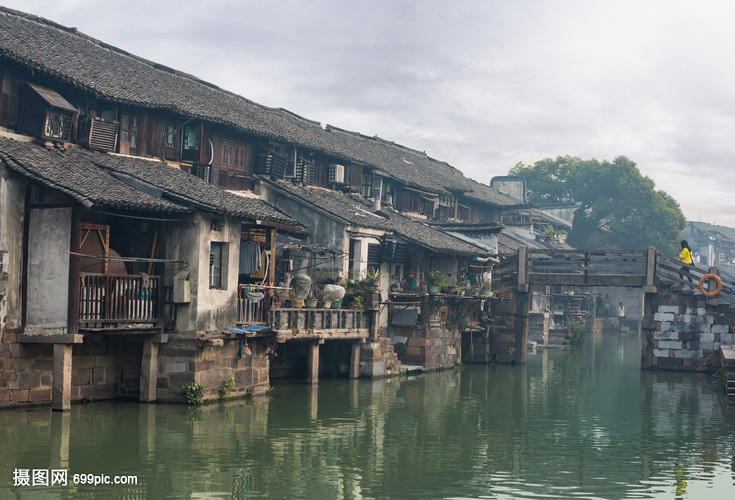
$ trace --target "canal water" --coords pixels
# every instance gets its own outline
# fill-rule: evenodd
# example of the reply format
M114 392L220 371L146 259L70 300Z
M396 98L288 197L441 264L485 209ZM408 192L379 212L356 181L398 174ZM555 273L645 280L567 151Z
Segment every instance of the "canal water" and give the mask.
M278 383L269 396L194 407L102 401L73 407L71 412L59 413L44 409L0 411L0 498L153 498L395 499L474 498L660 498L735 499L735 408L707 375L640 371L640 335L617 332L589 336L585 347L577 351L547 350L532 354L524 366L469 365L462 369L384 380L321 380L317 386ZM75 474L79 483L84 477L136 476L137 485L72 485ZM42 483L45 471L67 471L66 484L32 486L35 468ZM27 476L31 486L15 485Z

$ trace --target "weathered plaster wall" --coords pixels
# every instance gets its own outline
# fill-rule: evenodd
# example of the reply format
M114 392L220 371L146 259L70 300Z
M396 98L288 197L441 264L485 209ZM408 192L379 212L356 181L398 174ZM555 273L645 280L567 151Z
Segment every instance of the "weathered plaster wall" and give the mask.
M269 189L267 185L262 185L261 193L264 199L276 207L283 212L294 218L298 219L301 224L308 228L310 241L335 249L343 249L345 246L345 233L347 229L346 225L326 216L320 212L315 211L292 198L286 197L275 191Z
M25 183L14 176L11 172L5 171L5 175L0 176L0 336L5 329L19 329L21 320L21 295L22 239L24 196Z
M45 208L31 210L29 224L27 306L27 316L26 331L36 329L51 329L65 332L68 321L69 255L71 232L71 222L72 212L71 208Z
M197 330L212 331L222 331L235 325L237 320L237 291L239 248L241 229L240 220L197 212L186 221L172 226L168 231L167 258L185 261L188 265L185 270L189 272L189 283L192 301L188 304L177 304L176 329L181 332L192 332ZM209 288L209 266L210 246L212 242L226 243L226 258L223 254L223 289ZM169 264L169 269L180 268L181 264ZM171 271L169 279L177 272ZM213 219L218 224L212 225Z

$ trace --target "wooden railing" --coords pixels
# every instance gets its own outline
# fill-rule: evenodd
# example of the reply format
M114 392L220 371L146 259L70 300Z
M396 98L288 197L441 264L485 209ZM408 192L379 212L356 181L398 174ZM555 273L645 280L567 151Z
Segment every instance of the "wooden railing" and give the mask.
M696 267L697 266L686 266L686 270L682 270L683 266L679 259L672 258L659 254L657 273L660 279L671 281L683 286L688 286L698 289L700 279L705 275L709 274L709 270ZM722 285L722 291L718 293L717 297L723 301L728 303L735 304L735 282L720 275ZM707 291L709 290L710 282L702 286Z
M267 325L269 321L270 306L271 298L268 293L264 293L260 290L249 290L249 285L238 285L238 323L252 325Z
M160 276L93 273L80 273L80 286L78 320L80 328L132 328L144 324L148 326L155 326L159 319L159 292L161 284Z
M603 285L612 286L643 286L645 283L648 251L581 251L528 249L528 260L529 284L536 284Z

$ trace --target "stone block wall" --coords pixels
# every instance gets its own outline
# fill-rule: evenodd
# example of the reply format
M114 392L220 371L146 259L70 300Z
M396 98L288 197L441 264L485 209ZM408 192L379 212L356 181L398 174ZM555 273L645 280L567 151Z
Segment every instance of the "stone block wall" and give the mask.
M500 363L512 363L516 361L516 335L515 331L516 313L515 299L511 299L493 303L491 311L492 313L492 321L490 329L490 361Z
M109 399L121 396L138 397L139 391L141 344L111 340L94 341L86 338L84 343L74 345L72 352L72 377L71 400L78 401L86 398L95 399ZM0 407L22 406L36 404L50 404L52 400L53 368L53 343L16 343L17 334L5 331L0 342Z
M453 367L456 363L461 361L460 353L461 337L458 331L444 329L440 326L429 326L425 328L393 328L393 338L395 350L401 363L405 364L422 366L427 370L435 370ZM403 342L395 342L396 338Z
M232 376L236 385L227 393L227 398L242 397L252 386L252 394L263 394L268 390L270 360L266 353L267 347L266 342L250 340L247 343L251 350L251 355L239 355L240 343L237 338L217 338L202 340L171 335L168 342L159 346L157 390L157 400L165 402L185 402L182 392L183 387L193 381L206 386L204 393L204 400L212 400L220 398L219 388Z
M400 362L391 342L390 338L382 336L373 341L369 340L364 344L361 345L360 354L360 376L364 377L377 378L398 375L400 372Z
M491 349L490 338L490 333L488 329L477 328L473 328L462 332L462 363L485 363L489 362Z
M535 342L539 345L548 345L549 332L551 320L551 313L529 313L529 327L528 342Z
M707 299L699 293L685 292L666 288L650 296L651 303L647 308L648 317L644 323L644 333L645 337L642 358L642 365L647 368L696 371L715 371L721 364L720 346L735 344L735 312L726 304L707 303Z

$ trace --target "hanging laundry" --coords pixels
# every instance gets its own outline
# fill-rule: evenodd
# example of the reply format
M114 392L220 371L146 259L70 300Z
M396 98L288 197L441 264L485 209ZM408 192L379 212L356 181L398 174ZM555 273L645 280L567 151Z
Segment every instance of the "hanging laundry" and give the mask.
M253 274L259 271L261 267L261 247L259 242L252 240L242 240L240 243L239 270L239 274Z

